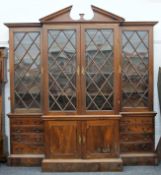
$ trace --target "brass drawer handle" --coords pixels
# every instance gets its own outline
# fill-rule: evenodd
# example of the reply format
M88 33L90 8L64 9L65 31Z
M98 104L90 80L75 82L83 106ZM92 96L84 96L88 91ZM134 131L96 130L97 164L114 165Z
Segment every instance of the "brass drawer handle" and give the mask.
M83 144L84 144L86 140L84 135L83 137Z
M82 138L80 134L78 137L78 142L81 146L82 142L84 144L86 140L84 135L83 137L82 135Z
M77 74L79 77L80 72L80 68L78 64L77 70Z
M81 69L82 76L83 75L85 75L85 71L83 66Z
M20 133L22 131L20 129L16 129L15 131L16 133Z
M80 134L78 137L78 142L81 146L81 142L82 140Z

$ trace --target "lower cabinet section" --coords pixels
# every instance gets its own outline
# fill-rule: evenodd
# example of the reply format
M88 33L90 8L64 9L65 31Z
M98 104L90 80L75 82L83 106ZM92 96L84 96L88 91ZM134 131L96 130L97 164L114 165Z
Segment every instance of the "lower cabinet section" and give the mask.
M122 117L120 121L120 145L121 153L142 153L142 152L146 153L150 152L154 152L154 119L155 113L151 112L137 113L131 113L127 112L129 113L122 113Z
M45 125L45 139L45 149L47 158L96 158L119 157L119 121L117 117L114 119L100 119L102 118L91 120L87 119L80 121L79 118L74 120L62 121L54 121L55 117L45 120L44 119Z
M11 154L8 158L8 164L11 166L36 166L41 165L41 162L44 156L44 129L43 122L41 119L41 114L24 114L26 115L18 114L9 114L10 120L10 143L11 151L10 149Z
M155 137L154 130L155 130L154 125L155 117L156 113L152 112L125 112L120 114L122 115L120 122L120 150L121 156L123 160L124 165L156 165L158 162L158 157L156 153L155 152L155 144L154 146L155 141Z
M107 115L97 115L91 116L87 115L59 116L43 116L40 114L35 115L31 114L26 115L14 114L10 114L10 133L11 153L8 158L8 164L12 166L38 166L42 165L42 170L45 171L122 171L122 164L127 165L156 165L158 162L158 158L155 152L154 145L154 122L155 112L125 112L120 115L115 115L111 116Z
M45 158L42 163L43 171L51 171L49 170L57 171L61 171L63 166L64 171L112 171L122 170L122 161L119 157L120 153L119 144L119 122L120 116L114 116L112 117L106 116L90 118L80 117L79 116L67 118L66 116L62 117L58 122L58 117L55 116L51 117L44 116L45 136Z

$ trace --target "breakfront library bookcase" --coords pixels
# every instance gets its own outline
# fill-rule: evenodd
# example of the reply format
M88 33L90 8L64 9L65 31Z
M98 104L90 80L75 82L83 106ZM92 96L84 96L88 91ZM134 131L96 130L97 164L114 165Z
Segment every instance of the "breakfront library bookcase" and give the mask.
M40 23L9 23L5 25L9 27L10 63L11 103L10 124L10 142L11 150L8 160L9 165L42 165L42 171L117 171L122 170L123 164L157 164L157 159L154 150L154 118L156 114L153 110L153 27L157 22L127 22L122 18L92 5L94 16L91 20L85 20L82 13L79 20L74 20L70 18L70 13L72 6L71 6L40 19Z

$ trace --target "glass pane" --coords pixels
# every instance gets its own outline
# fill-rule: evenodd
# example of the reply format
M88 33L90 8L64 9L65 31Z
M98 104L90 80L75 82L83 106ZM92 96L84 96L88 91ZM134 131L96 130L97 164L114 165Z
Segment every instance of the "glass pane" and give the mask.
M49 110L52 111L75 111L76 109L76 34L75 30L49 30L48 33L48 66L49 88Z
M15 98L15 109L22 108L26 108L24 109L29 110L35 108L40 108L40 80L41 76L40 67L40 33L38 32L15 32L14 35L14 78Z
M149 58L148 43L148 32L146 31L123 31L122 36L122 55L123 59L122 68L122 97L123 95L122 106L125 107L146 107L148 104L148 62Z
M85 31L86 41L85 53L86 55L86 65L85 69L86 75L86 110L112 110L113 106L113 30L109 29L88 29Z

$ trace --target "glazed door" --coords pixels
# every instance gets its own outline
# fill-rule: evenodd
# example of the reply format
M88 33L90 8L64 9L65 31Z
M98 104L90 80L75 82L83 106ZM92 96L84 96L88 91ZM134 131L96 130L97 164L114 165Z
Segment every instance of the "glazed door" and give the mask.
M80 49L80 37L79 26L75 25L63 26L62 25L58 26L45 26L45 35L44 39L46 39L46 53L45 58L48 58L48 60L45 60L43 66L45 66L46 76L48 76L44 78L45 85L45 89L49 91L47 96L44 92L46 103L45 109L48 113L65 114L75 114L79 112L80 104L79 96L80 80L79 71L80 63L80 55L79 57Z
M153 89L151 86L153 83L153 77L148 74L152 71L151 67L152 63L151 54L151 48L150 44L153 42L151 37L149 36L152 36L151 32L152 32L148 27L145 31L145 28L135 27L126 27L122 28L122 39L121 44L122 42L122 110L125 111L131 111L146 110L153 109L152 100L153 102Z
M100 25L82 25L81 37L82 41L81 40L82 45L81 50L81 61L82 85L83 85L82 89L83 99L82 97L83 107L83 113L90 114L102 113L107 114L116 112L118 110L119 102L119 90L120 82L119 78L117 74L119 70L118 68L119 64L119 48L117 44L119 42L118 37L117 25Z
M45 72L44 81L44 91L45 107L44 111L48 114L94 114L113 114L119 112L120 98L119 58L119 41L118 24L111 25L109 24L94 25L78 24L79 25L59 26L46 26L44 30L45 35L44 39L46 43L45 48L45 53L44 57L49 59L44 61L43 67ZM46 95L46 90L48 90Z

